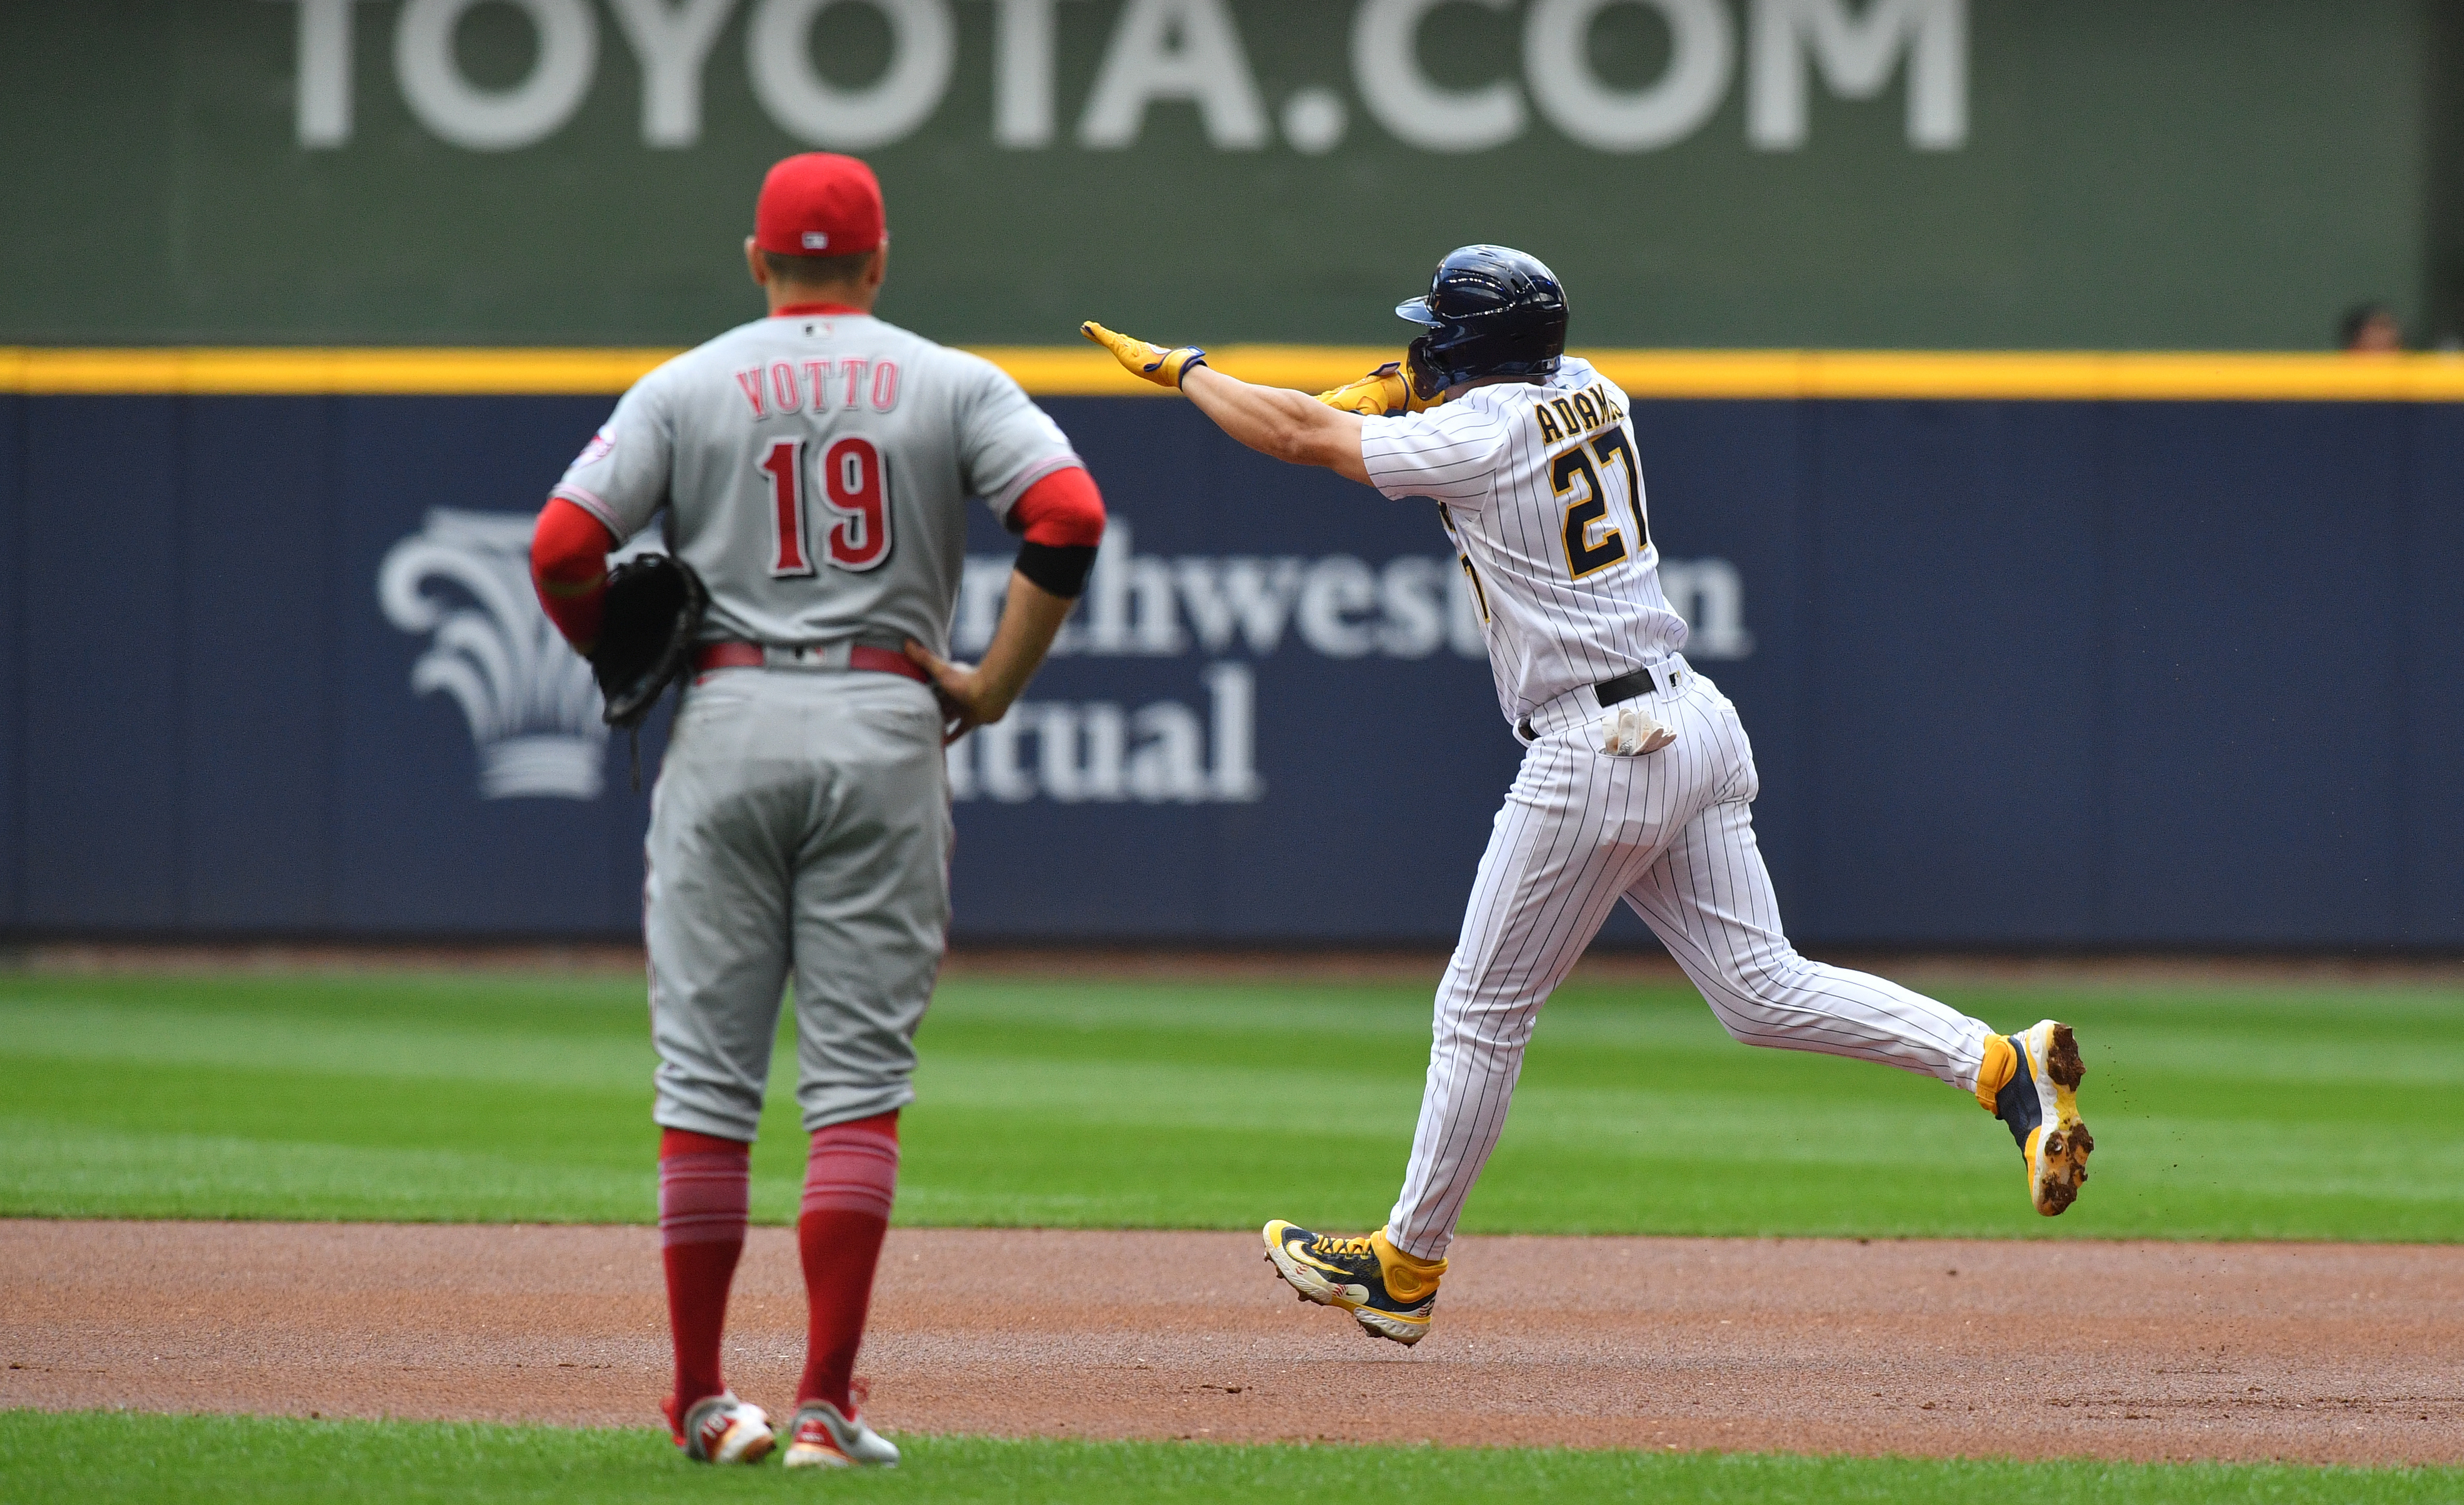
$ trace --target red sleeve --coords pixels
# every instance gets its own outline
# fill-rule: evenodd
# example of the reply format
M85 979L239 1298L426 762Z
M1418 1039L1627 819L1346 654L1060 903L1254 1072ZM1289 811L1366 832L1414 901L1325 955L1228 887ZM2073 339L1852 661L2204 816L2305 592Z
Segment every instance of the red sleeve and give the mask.
M606 576L606 556L615 541L605 526L588 512L567 499L552 498L536 523L531 552L532 577L542 609L571 644L585 654L594 646L600 630Z
M1101 543L1107 516L1100 491L1084 467L1072 465L1036 480L1014 503L1010 517L1011 529L1022 534L1026 541L1052 547L1094 547Z

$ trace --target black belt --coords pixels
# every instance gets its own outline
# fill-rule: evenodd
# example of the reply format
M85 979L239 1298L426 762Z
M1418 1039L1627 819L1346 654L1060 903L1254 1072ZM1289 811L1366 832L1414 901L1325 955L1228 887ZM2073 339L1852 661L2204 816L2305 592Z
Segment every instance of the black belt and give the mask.
M1644 667L1597 683L1595 687L1596 697L1601 707L1617 704L1658 688L1652 667Z
M1597 701L1604 708L1651 692L1659 687L1651 665L1595 683L1594 687ZM1529 719L1527 715L1518 724L1516 729L1526 743L1537 739Z

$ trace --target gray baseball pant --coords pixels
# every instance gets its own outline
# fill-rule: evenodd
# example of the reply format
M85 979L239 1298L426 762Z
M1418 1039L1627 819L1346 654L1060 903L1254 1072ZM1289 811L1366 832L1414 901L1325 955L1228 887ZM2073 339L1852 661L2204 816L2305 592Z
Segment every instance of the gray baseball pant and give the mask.
M913 1100L913 1035L926 1010L945 947L952 824L939 709L925 685L888 673L735 668L704 673L685 697L653 794L644 896L658 1124L741 1142L755 1140L784 990L792 983L797 1026L798 1099L806 1132L900 1108Z

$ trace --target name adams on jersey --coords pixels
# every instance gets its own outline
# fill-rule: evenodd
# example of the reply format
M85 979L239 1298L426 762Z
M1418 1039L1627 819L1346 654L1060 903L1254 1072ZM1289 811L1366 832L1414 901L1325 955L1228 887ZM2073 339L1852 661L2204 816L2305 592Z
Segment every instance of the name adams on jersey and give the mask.
M1584 360L1570 357L1545 381L1482 386L1420 414L1365 420L1362 450L1372 483L1391 498L1428 497L1438 502L1487 631L1502 711L1513 723L1558 697L1677 652L1687 629L1661 591L1643 480L1625 394Z

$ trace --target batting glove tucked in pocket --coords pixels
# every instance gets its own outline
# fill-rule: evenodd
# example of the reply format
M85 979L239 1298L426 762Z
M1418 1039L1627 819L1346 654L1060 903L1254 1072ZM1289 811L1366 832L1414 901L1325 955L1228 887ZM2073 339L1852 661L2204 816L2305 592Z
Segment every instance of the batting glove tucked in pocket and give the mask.
M1656 720L1648 711L1631 704L1610 709L1597 725L1601 752L1616 756L1639 756L1659 751L1676 740L1677 731Z

